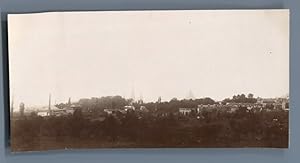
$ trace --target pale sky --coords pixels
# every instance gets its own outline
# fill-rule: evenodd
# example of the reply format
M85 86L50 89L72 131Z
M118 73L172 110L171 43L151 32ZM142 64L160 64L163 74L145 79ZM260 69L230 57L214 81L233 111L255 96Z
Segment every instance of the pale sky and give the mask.
M155 101L160 95L164 101L174 97L181 99L186 97L191 89L196 98L210 97L218 101L239 93L252 93L256 96L265 97L277 97L289 94L289 10L283 10L191 10L189 11L126 11L41 13L31 14L9 14L8 19L10 87L11 99L13 95L15 106L24 101L26 106L33 105L47 105L49 92L52 96L52 102L66 102L70 96L73 101L84 98L118 95L130 98L133 88L137 100L141 95L145 101Z

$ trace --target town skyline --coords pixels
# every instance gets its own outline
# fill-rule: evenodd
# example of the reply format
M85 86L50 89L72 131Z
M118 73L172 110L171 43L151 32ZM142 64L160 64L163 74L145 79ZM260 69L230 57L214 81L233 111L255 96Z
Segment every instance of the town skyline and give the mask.
M25 106L30 108L47 107L49 106L49 96L51 105L57 105L62 103L65 104L69 103L69 102L73 103L77 103L80 101L78 100L87 99L97 98L112 97L119 96L127 100L133 100L133 102L137 102L141 100L145 103L152 103L150 102L156 103L160 98L161 102L169 102L174 99L179 100L191 100L200 99L209 98L215 101L216 102L221 102L227 99L233 98L234 96L241 95L245 95L247 98L249 94L252 94L255 99L261 98L262 99L268 99L285 98L289 98L289 94L288 93L281 96L269 97L258 96L252 93L237 93L239 94L234 94L230 96L225 97L221 99L217 99L212 97L206 96L198 97L193 95L193 97L192 97L189 95L183 98L175 97L169 99L165 99L161 96L158 96L155 100L149 101L145 101L142 95L142 98L141 96L133 98L134 97L125 97L121 95L116 95L98 96L86 97L82 97L78 99L73 99L71 96L66 99L62 101L59 101L54 98L56 97L51 94L48 94L48 99L47 103L43 104L31 104L27 105L26 102L22 101L21 101L18 103L16 103L14 99L11 98L10 108L14 107L14 111L19 111L19 106L21 103L25 104Z

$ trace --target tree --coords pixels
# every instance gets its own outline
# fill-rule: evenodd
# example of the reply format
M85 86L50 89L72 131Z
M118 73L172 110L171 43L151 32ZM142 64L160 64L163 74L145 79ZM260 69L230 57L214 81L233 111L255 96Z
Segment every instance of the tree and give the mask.
M177 102L178 100L178 99L174 97L174 98L171 99L170 102Z
M235 94L232 99L235 100L237 97Z
M247 98L246 97L245 94L241 94L240 98L243 99Z
M247 97L251 99L255 97L254 96L252 93L249 93Z

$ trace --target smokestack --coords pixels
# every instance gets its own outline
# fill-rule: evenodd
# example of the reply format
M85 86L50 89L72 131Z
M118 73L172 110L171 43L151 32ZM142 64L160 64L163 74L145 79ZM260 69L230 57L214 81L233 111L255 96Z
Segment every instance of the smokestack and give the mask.
M70 108L71 104L71 97L69 97L68 101L68 105Z
M11 105L11 117L13 117L14 107L14 96L12 96Z
M49 94L49 106L48 107L49 115L51 115L51 94Z

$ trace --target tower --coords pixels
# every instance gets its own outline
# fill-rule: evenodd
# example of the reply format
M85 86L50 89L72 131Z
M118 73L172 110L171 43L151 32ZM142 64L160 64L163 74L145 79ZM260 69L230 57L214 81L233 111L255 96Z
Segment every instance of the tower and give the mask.
M161 96L159 96L157 102L155 104L155 110L157 111L159 107L158 106L161 102Z
M71 97L69 97L68 101L68 105L70 108L71 104Z
M20 112L20 116L23 117L24 116L25 106L25 105L22 101L19 106Z

